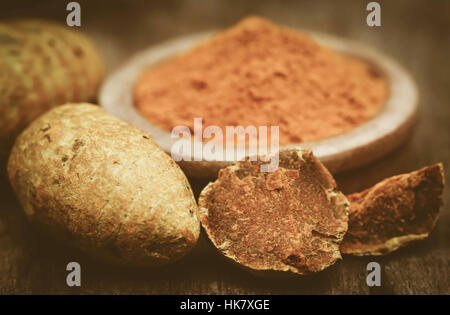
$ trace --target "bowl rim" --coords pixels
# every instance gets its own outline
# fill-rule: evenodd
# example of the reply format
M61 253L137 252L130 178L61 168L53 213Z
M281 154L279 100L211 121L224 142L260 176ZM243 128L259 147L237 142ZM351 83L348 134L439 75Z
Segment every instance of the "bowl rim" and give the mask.
M319 32L302 30L302 32L310 34L318 43L331 48L341 53L365 60L384 75L388 81L389 87L389 96L384 105L374 117L362 124L344 133L315 141L280 146L280 150L287 149L311 149L316 156L334 173L358 167L373 161L390 152L408 138L417 118L418 104L418 89L410 74L395 60L374 48L353 40ZM170 154L172 146L177 139L171 138L171 133L154 125L138 112L134 104L133 90L137 79L144 70L172 56L185 51L199 43L211 37L216 31L208 31L178 37L150 47L136 54L109 76L101 88L99 96L99 103L108 112L148 132L164 151ZM232 163L224 161L209 161L193 156L192 161L181 161L180 165L188 170L189 175L196 177L213 177L212 173L216 173L219 169ZM204 170L203 174L198 174L198 170Z

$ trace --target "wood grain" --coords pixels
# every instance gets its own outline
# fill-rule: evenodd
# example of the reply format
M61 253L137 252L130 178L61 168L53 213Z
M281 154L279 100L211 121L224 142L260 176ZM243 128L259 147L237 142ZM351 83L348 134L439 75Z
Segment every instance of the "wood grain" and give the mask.
M449 167L450 101L449 77L450 35L450 1L382 1L382 28L371 28L366 25L365 1L215 1L117 1L80 1L82 9L82 28L96 39L111 71L115 69L135 52L167 39L189 33L227 27L242 17L251 14L263 15L277 22L291 26L336 34L372 45L399 61L412 73L420 88L420 121L410 141L384 158L365 167L337 175L337 182L346 194L366 188L386 177L413 170L442 160L446 171ZM450 190L445 190L441 216L433 233L427 240L410 246L385 257L348 258L317 275L280 280L269 280L255 277L227 262L212 249L204 237L193 252L177 263L154 270L126 270L97 264L77 251L35 234L27 223L6 180L3 162L0 189L0 294L66 293L101 294L109 293L182 294L282 294L381 294L450 294L450 225ZM1 4L0 17L40 16L65 21L65 2L55 0L40 2L38 7L33 1L17 0ZM369 261L378 261L383 268L381 288L368 288L365 283L366 265ZM82 287L73 289L65 285L66 263L76 261L82 265ZM197 195L207 182L197 180L190 180ZM449 182L448 171L445 178Z

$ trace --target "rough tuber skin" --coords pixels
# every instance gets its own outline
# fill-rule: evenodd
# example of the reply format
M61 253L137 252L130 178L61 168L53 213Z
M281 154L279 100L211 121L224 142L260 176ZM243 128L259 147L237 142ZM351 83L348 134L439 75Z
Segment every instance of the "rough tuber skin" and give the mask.
M13 144L15 139L26 126L39 116L52 108L68 102L92 101L96 96L101 83L105 75L105 67L102 57L92 41L80 31L75 31L69 27L45 20L31 19L6 20L0 23L0 36L1 40L0 51L0 154L6 156Z
M93 256L111 263L144 266L160 265L174 261L184 255L196 244L200 229L197 205L186 177L176 163L154 142L149 134L110 115L98 106L87 104L67 104L53 109L34 121L17 139L9 158L8 173L11 184L29 220L58 239L70 242Z

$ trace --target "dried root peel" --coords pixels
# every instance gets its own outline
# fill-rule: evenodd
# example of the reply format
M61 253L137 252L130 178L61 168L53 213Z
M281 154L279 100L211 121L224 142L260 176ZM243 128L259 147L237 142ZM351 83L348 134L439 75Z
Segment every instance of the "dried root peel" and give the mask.
M369 189L347 196L351 204L349 215L349 228L340 249L342 253L357 255L380 255L389 253L414 241L425 239L433 229L439 216L439 209L442 204L442 196L444 184L443 164L435 164L410 173L387 178Z
M271 173L260 173L260 162L242 161L221 170L218 179L203 190L199 198L200 218L202 224L213 244L226 256L239 264L252 270L265 271L288 271L302 275L320 271L335 263L341 257L339 246L347 229L348 213L349 204L344 194L336 190L336 184L330 173L313 155L311 151L287 150L280 152L280 164L278 169Z

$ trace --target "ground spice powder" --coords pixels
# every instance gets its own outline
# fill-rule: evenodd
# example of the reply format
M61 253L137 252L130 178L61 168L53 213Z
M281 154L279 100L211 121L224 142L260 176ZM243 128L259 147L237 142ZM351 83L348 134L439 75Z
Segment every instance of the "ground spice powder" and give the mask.
M373 117L383 105L388 95L387 82L366 63L340 54L317 43L308 35L275 25L264 19L251 17L245 19L233 27L217 34L189 51L143 73L135 86L135 104L139 111L153 123L168 131L179 124L193 129L194 117L203 117L203 126L214 125L221 127L230 126L280 126L280 145L312 141L337 135L348 131Z

